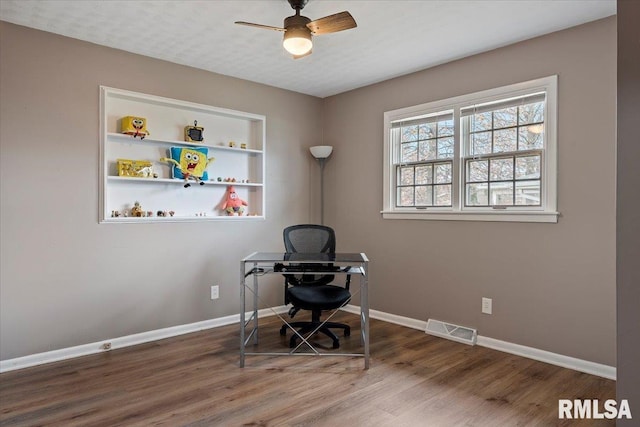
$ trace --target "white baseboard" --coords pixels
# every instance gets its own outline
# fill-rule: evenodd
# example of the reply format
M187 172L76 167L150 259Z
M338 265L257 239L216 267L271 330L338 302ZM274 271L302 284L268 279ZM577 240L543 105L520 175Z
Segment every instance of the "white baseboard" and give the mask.
M547 351L482 336L478 336L477 341L477 345L528 358L558 366L598 376L609 379L616 380L616 367L609 366Z
M110 351L103 348L105 343L111 343L110 349L121 348L203 330L238 323L241 315L238 314L184 325L180 325L87 344L0 361L0 373L68 359L76 357ZM536 360L613 380L616 380L616 368L614 367L567 356L478 335L477 340L477 345ZM371 309L369 313L371 318L419 330L425 331L427 322ZM257 311L260 318L273 315L274 311L279 314L288 312L288 306L280 306ZM360 307L353 305L348 305L342 309L349 313L360 314Z
M370 309L369 314L370 318L381 320L386 322L424 331L426 327L427 322L379 311L377 310ZM349 304L342 309L344 311L355 314L360 314L360 308L361 307Z
M144 332L82 345L56 350L0 361L0 373L64 360L77 357L94 354L135 345L190 333L240 322L240 314L239 314L182 325ZM263 317L273 315L272 308L258 310L258 317ZM288 306L273 307L274 311L280 314L288 312ZM104 347L105 343L111 344L109 350Z
M512 354L555 365L598 376L609 379L616 380L616 368L611 366L588 361L547 351L495 339L488 337L478 335L476 344L485 347ZM376 319L423 331L425 331L427 322L374 310L370 310L370 317ZM359 306L349 305L342 310L352 313L359 314L360 310Z

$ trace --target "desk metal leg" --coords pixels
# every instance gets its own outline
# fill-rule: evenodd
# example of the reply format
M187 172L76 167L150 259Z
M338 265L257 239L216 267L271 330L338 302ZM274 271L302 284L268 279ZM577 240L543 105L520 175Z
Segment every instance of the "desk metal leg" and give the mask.
M245 308L245 287L246 283L245 272L245 263L241 261L240 266L240 276L241 280L240 287L240 299L241 303L240 312L240 367L243 368L245 361Z
M368 289L368 262L363 262L363 273L360 278L361 284L361 325L364 350L365 369L369 369L369 358L370 354L369 343L369 312Z
M254 335L253 340L254 338L254 344L258 345L258 275L254 273L253 278L253 319L254 323L253 326ZM254 264L254 269L257 268L257 264L258 263Z

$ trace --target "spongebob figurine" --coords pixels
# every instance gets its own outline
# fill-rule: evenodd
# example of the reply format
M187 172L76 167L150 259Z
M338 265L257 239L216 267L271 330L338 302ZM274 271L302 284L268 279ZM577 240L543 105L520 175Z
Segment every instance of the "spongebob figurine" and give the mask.
M121 119L121 133L126 134L132 135L134 138L139 136L141 140L151 134L147 129L147 123L146 118L130 116L127 116Z
M204 181L208 181L208 174L206 169L211 162L216 159L213 157L208 158L208 149L205 147L196 147L192 148L182 147L170 147L171 158L163 157L159 161L172 164L172 175L174 179L182 179L185 181L184 188L190 187L189 179L204 186Z

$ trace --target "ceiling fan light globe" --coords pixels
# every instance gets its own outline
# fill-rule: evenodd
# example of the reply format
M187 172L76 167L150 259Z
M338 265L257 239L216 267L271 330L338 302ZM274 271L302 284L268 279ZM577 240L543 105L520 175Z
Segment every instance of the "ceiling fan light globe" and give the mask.
M289 29L284 33L283 46L287 51L293 55L302 55L308 53L312 48L311 34L307 28L295 28L293 29Z

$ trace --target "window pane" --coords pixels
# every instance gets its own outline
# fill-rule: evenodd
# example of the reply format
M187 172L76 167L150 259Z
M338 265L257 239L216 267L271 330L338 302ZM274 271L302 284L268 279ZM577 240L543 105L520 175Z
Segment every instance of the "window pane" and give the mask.
M430 160L435 160L437 156L436 144L436 140L430 140L426 141L419 141L419 161Z
M513 205L513 182L501 182L497 183L490 183L490 204L494 206L505 206Z
M454 134L453 123L453 119L448 119L450 120L445 120L437 122L438 128L437 133L438 131L438 137L447 136L451 136Z
M432 186L416 186L415 189L415 204L419 206L433 206L432 193Z
M439 138L437 141L437 149L438 153L437 154L438 158L453 158L454 152L454 141L453 137L448 137L446 138Z
M519 124L523 124L544 122L544 102L539 102L537 103L527 104L519 107Z
M474 132L479 131L488 130L492 128L492 115L491 111L487 112L471 115L471 131Z
M517 119L518 115L517 111L517 107L511 107L493 111L494 117L494 122L493 127L498 128L513 127L517 125Z
M525 156L516 158L516 173L515 178L519 180L522 179L531 179L540 178L540 173L541 157L539 154L534 156Z
M401 133L401 142L405 142L416 141L418 138L418 126L417 125L413 126L403 127Z
M470 206L488 206L488 184L484 183L482 184L468 184L466 187L466 204Z
M401 145L401 162L414 162L418 160L417 151L417 147L418 143L416 141L411 143L406 143Z
M413 185L414 183L414 168L412 167L401 167L400 170L400 174L399 185Z
M436 123L434 122L435 123L431 123L423 124L419 125L419 132L418 136L420 140L435 138L436 136Z
M415 184L433 184L433 165L425 165L423 166L416 166L415 171Z
M516 181L516 205L541 205L540 192L540 186L541 184L539 180L534 181Z
M451 206L451 184L447 185L439 185L435 186L435 201L434 205L439 206Z
M435 182L441 184L447 183L451 183L452 175L452 167L451 163L442 163L434 165L436 169L435 172Z
M467 182L484 182L488 181L488 160L479 160L477 161L468 161L468 171Z
M414 187L398 187L398 206L414 206Z
M492 132L491 131L487 132L483 132L472 134L472 149L470 154L475 155L487 154L491 153L491 142Z
M516 151L517 146L516 137L517 133L515 128L513 129L507 129L494 131L494 144L493 151L494 153Z
M518 149L521 150L542 149L544 137L543 126L542 124L538 124L529 126L519 127L519 142Z
M509 180L513 180L513 158L509 158L505 159L490 159L490 177L491 181Z

